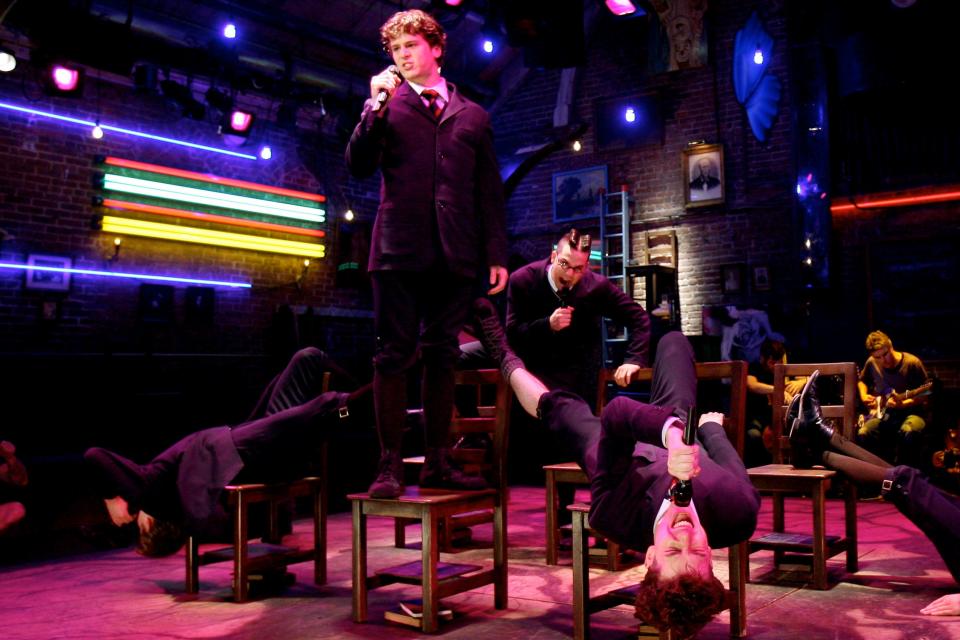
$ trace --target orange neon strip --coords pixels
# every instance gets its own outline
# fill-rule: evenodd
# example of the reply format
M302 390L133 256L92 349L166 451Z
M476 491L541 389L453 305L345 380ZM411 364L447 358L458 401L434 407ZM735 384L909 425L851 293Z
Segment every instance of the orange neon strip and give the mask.
M226 224L233 226L253 228L321 238L325 236L325 232L321 230L303 228L218 215L191 211L112 199L103 199L102 204L106 207L121 210L137 211L174 217Z
M888 196L878 195L872 196L877 199L862 198L854 203L835 205L831 206L831 213L840 213L854 211L858 209L871 208L904 206L914 204L918 204L949 201L960 199L960 191L952 190L944 192L921 195Z
M200 181L215 184L230 186L279 195L304 199L316 202L326 202L326 196L244 181L226 178L209 174L204 174L130 160L112 157L106 157L104 163L109 165L157 173L170 176Z

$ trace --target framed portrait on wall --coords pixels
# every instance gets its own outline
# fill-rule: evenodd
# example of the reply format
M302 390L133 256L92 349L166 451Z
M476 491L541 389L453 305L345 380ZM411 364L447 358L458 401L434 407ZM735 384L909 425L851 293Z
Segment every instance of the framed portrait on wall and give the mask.
M70 287L71 273L62 270L72 268L72 261L69 257L37 254L29 254L27 258L27 268L25 274L25 285L26 289L57 291L68 291Z
M683 182L682 186L685 196L685 207L690 208L723 203L725 199L723 147L719 144L704 144L687 148L682 153L682 168Z
M726 264L721 266L721 289L724 294L740 294L745 292L746 284L745 280L746 266L740 262L735 264Z
M769 291L771 287L769 272L769 268L765 265L758 265L752 267L752 286L755 291Z
M607 166L603 165L570 171L554 173L552 182L553 190L553 210L555 222L563 222L576 219L595 217L599 218L602 211L602 197L607 191Z

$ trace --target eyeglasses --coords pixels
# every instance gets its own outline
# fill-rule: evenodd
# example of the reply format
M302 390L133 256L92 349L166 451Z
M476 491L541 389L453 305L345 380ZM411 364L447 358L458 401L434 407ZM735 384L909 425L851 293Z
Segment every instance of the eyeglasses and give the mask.
M583 273L586 267L586 265L573 266L563 258L556 259L556 264L565 272L571 272L578 274Z

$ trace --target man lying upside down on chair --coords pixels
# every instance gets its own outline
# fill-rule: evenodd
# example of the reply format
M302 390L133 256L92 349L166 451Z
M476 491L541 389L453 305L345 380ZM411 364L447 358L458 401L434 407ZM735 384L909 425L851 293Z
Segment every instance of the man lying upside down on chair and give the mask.
M539 418L548 429L578 440L579 462L591 481L590 526L628 549L645 550L645 564L648 569L637 598L636 616L661 630L669 628L680 637L691 637L725 606L725 588L713 574L711 547L726 547L747 540L754 531L761 498L748 477L742 461L723 430L721 413L705 413L700 419L695 445L683 445L682 435L687 412L696 400L696 373L692 347L680 332L667 333L659 342L654 365L650 405L619 397L608 404L598 419L580 396L564 391L551 391L529 372L507 344L494 309L486 300L477 300L473 311L482 328L484 348L500 362L502 371L525 411ZM693 481L693 500L687 507L678 506L666 498L674 478ZM595 429L571 428L585 422L594 423Z

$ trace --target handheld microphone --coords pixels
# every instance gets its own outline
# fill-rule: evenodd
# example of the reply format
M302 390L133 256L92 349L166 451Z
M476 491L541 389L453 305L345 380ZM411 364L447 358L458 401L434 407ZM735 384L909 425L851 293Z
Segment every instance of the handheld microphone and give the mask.
M692 500L693 490L691 480L680 480L674 479L669 492L669 498L676 506L685 507L689 505ZM694 444L695 436L695 428L694 423L695 415L695 411L694 407L689 407L683 435L683 441L685 445L690 446Z
M375 112L379 111L386 102L389 96L387 89L381 89L378 93L371 109ZM395 65L391 65L386 69L398 77L402 79L402 77L397 66Z

